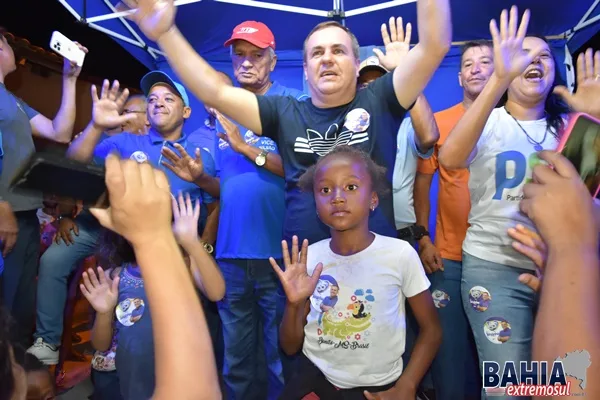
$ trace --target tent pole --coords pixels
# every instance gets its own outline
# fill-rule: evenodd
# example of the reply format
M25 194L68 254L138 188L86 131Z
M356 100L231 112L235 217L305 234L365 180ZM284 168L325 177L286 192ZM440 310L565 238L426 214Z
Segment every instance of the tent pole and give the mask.
M594 2L586 12L581 19L575 26L564 33L565 36L567 36L567 41L570 41L576 32L598 21L600 16L596 16L588 20L588 18L595 8L600 4L600 0L595 0Z

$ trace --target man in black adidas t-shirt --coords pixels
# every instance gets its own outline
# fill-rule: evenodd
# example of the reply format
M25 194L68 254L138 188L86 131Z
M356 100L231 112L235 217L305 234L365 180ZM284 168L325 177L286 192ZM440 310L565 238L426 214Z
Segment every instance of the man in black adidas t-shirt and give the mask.
M312 193L301 193L297 186L298 177L332 148L342 144L358 146L368 152L376 162L388 168L388 180L391 187L396 148L396 134L406 111L422 92L449 49L451 42L451 20L449 0L417 0L417 18L420 42L402 59L402 68L396 69L357 93L357 81L359 66L359 45L354 35L345 27L333 21L322 23L315 27L304 42L304 67L311 98L303 101L277 96L264 97L255 95L242 89L224 86L218 78L217 72L196 53L174 25L175 8L171 2L155 2L151 0L140 0L136 21L144 33L159 44L175 72L196 96L207 105L217 109L257 134L262 134L273 138L277 143L284 162L286 186L286 213L283 236L288 239L295 235L312 243L329 237L329 230L318 220ZM371 214L370 229L381 234L396 237L392 200L391 195L380 200L380 206ZM402 22L390 18L391 41L385 33L386 54L381 57L395 57L398 53L394 45L396 30L402 28Z

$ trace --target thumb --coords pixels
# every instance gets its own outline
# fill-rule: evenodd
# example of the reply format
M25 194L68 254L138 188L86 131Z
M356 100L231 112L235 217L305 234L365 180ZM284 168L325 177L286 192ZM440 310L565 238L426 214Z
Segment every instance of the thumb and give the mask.
M113 279L112 284L111 290L115 293L118 293L119 284L120 280L120 277L118 276Z
M113 231L114 231L112 220L110 213L110 208L107 209L91 208L89 210L102 226Z
M196 148L195 150L195 154L196 162L202 164L201 152L200 148Z
M569 91L567 87L560 85L562 86L556 86L553 91L556 95L560 96L567 104L571 105L573 94Z
M315 283L317 283L319 279L323 269L323 265L322 263L318 263L313 272L311 278Z
M540 288L541 284L541 281L536 277L531 274L527 273L524 273L519 276L518 280L522 283L529 287L536 292L538 292Z
M378 48L374 48L373 51L380 61L381 60L385 57L385 56L383 52L379 49Z

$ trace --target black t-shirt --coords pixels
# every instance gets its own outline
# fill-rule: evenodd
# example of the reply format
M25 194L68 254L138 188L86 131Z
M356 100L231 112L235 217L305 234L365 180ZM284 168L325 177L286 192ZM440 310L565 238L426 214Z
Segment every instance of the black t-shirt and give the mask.
M257 96L259 107L263 134L270 137L277 142L284 163L286 212L284 224L284 239L289 240L293 235L297 235L300 241L308 239L310 244L330 237L329 228L318 219L313 193L304 193L297 186L298 178L320 158L339 145L350 145L357 146L368 153L376 163L387 168L387 183L390 189L388 194L380 200L379 206L371 214L369 226L372 231L382 235L396 237L391 187L397 144L397 132L407 110L398 103L393 86L393 74L389 73L373 82L365 89L358 91L356 97L348 104L333 108L323 109L315 107L310 100L299 101L292 97L270 96Z

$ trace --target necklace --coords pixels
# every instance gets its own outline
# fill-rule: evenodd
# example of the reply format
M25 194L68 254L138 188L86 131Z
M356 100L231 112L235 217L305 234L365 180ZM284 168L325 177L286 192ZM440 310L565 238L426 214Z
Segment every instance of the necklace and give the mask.
M542 142L543 143L544 143L546 139L548 131L548 130L547 126L543 137L540 142L535 141L527 132L522 126L516 118L505 108L505 110L512 118L523 132L526 136L529 142L534 146L534 150L539 152L543 150Z

